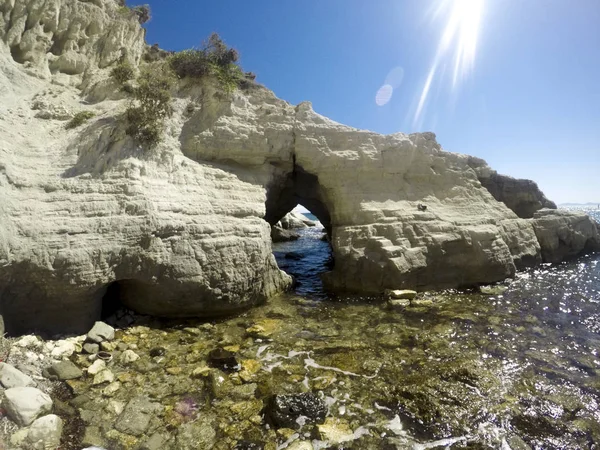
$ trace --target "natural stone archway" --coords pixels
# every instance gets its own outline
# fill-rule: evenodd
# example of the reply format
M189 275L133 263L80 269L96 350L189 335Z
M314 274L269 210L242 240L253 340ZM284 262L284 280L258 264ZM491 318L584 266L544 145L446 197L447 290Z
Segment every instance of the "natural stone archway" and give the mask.
M300 204L304 206L314 214L324 227L329 235L331 232L331 217L317 176L311 174L307 172L298 165L294 165L294 169L280 181L274 184L267 189L267 194L265 220L271 225L275 224L288 213L297 205Z

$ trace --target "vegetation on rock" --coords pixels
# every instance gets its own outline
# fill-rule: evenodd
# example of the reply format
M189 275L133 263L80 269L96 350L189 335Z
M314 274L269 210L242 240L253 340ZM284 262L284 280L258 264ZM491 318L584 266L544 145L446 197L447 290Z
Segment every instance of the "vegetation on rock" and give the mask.
M127 61L122 61L116 66L112 69L110 74L113 79L118 83L122 85L126 82L134 78L135 74L133 67Z
M120 2L119 1L120 5L118 9L118 13L126 16L131 14L131 17L135 16L141 25L147 22L151 19L151 13L150 6L147 4L130 7L126 6L125 2Z
M67 129L72 129L77 127L88 121L90 119L95 115L93 112L89 111L82 111L78 113L65 125L66 130Z
M126 133L134 138L141 144L149 146L154 146L160 141L163 127L163 120L171 114L171 92L176 80L173 73L169 67L163 64L157 67L147 68L138 79L138 85L133 91L134 99L126 111L127 125Z
M247 87L254 79L256 75L249 73L245 75L237 62L239 58L237 50L228 47L222 40L218 34L213 33L201 49L189 49L176 53L170 57L169 61L171 66L177 75L181 78L196 78L198 79L211 76L217 79L222 88L227 92L231 92L240 87Z

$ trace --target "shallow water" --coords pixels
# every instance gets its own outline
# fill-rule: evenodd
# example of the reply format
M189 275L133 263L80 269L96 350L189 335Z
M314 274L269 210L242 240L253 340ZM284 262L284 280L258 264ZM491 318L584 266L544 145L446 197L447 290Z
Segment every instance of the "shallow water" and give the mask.
M320 281L311 275L330 261L329 249L320 241L315 245L315 234L311 229L298 241L290 243L275 252L280 266L293 273L304 273L296 294L322 300L303 316L318 320L327 320L346 330L345 339L359 339L369 353L378 355L377 361L381 364L376 376L363 386L368 392L350 394L351 398L368 396L372 404L378 395L392 402L388 416L399 418L406 435L421 441L449 438L462 438L449 444L457 448L476 444L488 448L593 448L600 444L600 354L600 257L596 255L557 265L546 264L536 269L521 273L504 284L505 291L490 295L450 292L423 295L433 304L393 311L380 305L331 303L321 289ZM291 261L281 257L287 251L306 255ZM586 213L600 221L600 211L594 210Z
M298 276L298 289L238 316L204 323L199 321L173 322L138 316L134 325L118 331L110 367L117 382L94 386L91 378L69 383L75 399L64 399L78 408L77 420L85 425L86 435L99 437L85 442L116 450L138 449L151 434L165 437L162 449L213 448L218 450L256 448L268 450L291 448L299 441L310 442L313 449L425 449L429 448L510 449L594 449L600 445L600 255L590 256L559 265L546 265L523 273L484 294L452 291L420 294L411 306L392 309L380 298L341 300L323 293L317 274L329 265L330 251L319 229L309 228L298 242L274 246L279 263ZM269 400L275 394L295 394L312 391L327 404L327 421L324 427L299 416L297 430L278 428L267 420ZM124 405L137 396L148 396L159 408L144 435L135 437L118 431ZM211 363L210 352L219 347L234 353L238 364L234 370L222 370ZM134 349L141 359L129 364L121 362L120 351L126 348ZM77 364L89 365L86 355L78 355ZM299 253L293 258L284 258L289 251Z

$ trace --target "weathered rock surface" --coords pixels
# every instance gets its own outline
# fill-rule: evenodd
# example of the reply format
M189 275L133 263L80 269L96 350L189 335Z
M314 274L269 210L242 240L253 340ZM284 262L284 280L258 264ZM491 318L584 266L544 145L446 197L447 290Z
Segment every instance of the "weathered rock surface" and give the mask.
M34 421L29 428L27 436L27 441L29 442L30 448L37 450L45 450L51 448L57 448L60 444L63 427L63 422L61 418L54 414L50 414Z
M3 362L0 362L0 384L6 389L17 387L24 387L31 386L35 384L32 378L22 372L11 365L7 364Z
M5 396L2 405L10 418L20 426L28 426L37 418L51 411L53 402L49 396L36 388L30 387L16 387L8 389L4 392Z
M77 379L83 376L83 372L75 364L70 361L61 361L61 362L54 364L47 369L48 375L62 381L65 380Z
M109 325L101 321L97 321L87 335L87 340L88 340L94 343L101 343L105 341L114 339L115 333L115 329Z
M577 213L560 210L556 211L545 209L535 212L533 222L536 235L541 247L541 251L544 261L554 263L577 256L583 252L595 252L600 248L600 226L583 213Z
M280 428L300 429L306 423L314 424L323 422L327 413L327 407L322 399L312 392L298 394L280 395L273 396L266 408L266 413L275 427Z
M284 216L279 222L281 228L286 229L306 228L307 227L316 225L315 222L309 219L303 215L294 211L292 211Z
M489 283L509 277L520 267L569 257L599 248L598 229L591 219L561 212L538 211L529 219L530 212L549 205L537 189L485 174L487 166L466 156L443 151L432 133L380 135L343 126L315 113L309 103L292 106L260 87L223 97L209 82L199 86L182 80L173 105L173 116L167 121L164 141L154 150L141 149L125 135L121 116L128 102L109 76L110 69L123 58L137 66L144 52L143 31L133 16L122 13L114 0L77 1L73 0L15 0L0 4L0 283L0 310L10 334L32 331L85 333L98 318L108 286L133 311L169 317L220 315L254 305L289 286L291 278L279 270L271 253L270 228L300 202L320 219L330 237L336 266L324 279L331 289L381 293L386 289L429 289ZM81 128L65 132L63 118L82 109L97 115Z
M544 208L557 209L556 204L548 199L533 180L519 179L499 174L493 170L482 159L471 157L468 164L474 169L482 186L486 188L496 200L505 204L518 216L522 218L532 218L535 212Z
M300 235L296 232L292 230L288 230L284 229L276 224L272 226L271 233L271 238L273 243L281 242L285 242L297 240L299 239Z

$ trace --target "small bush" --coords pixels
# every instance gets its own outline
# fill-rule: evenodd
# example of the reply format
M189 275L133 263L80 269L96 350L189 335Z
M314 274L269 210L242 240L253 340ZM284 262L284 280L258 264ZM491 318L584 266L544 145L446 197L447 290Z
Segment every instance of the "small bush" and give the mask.
M110 74L113 79L122 85L126 82L134 78L134 69L128 62L122 62L112 69Z
M136 15L138 20L140 24L143 24L147 22L151 19L151 15L150 6L146 4L145 5L141 5L131 8L131 11Z
M170 103L172 98L171 91L176 81L174 75L169 66L163 64L144 71L138 79L138 85L133 92L134 100L126 112L127 125L126 132L140 143L151 147L157 144L161 137L164 119L170 115L172 111Z
M237 50L228 47L221 39L218 34L213 33L201 49L190 49L179 52L171 56L169 60L171 66L177 75L181 78L191 77L192 78L201 78L209 76L215 77L219 82L225 91L230 92L244 83L245 76L237 63L239 56Z
M65 125L66 130L67 129L72 129L77 127L88 121L90 119L96 115L93 112L89 111L82 111L78 113Z

